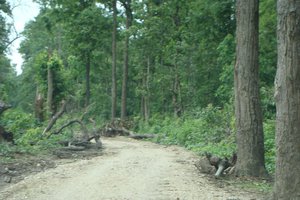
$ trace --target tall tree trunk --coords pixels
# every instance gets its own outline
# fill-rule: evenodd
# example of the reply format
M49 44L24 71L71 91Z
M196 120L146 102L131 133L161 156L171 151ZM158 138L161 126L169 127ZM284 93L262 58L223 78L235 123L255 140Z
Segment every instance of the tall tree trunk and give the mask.
M145 121L148 121L150 117L150 106L149 108L150 100L150 84L149 86L150 82L150 69L151 65L150 58L149 56L147 62L146 79L146 92L144 108L145 113L144 117L145 115Z
M146 67L144 68L143 73L142 86L144 91L142 95L141 104L141 110L143 119L147 122L149 119L150 114L149 103L150 103L149 100L150 90L149 85L150 73L150 69L151 63L150 58L148 55Z
M266 175L266 171L264 163L264 141L262 121L262 113L260 103L259 82L258 46L258 16L259 0L237 0L237 48L236 50L237 54L234 77L235 91L235 110L237 134L237 153L238 161L236 167L236 174L240 176L253 176L257 177Z
M174 60L174 69L173 74L174 74L172 86L172 97L173 107L174 117L180 117L182 112L181 90L181 84L179 72L179 66L178 66L180 54L179 49L181 44L180 44L182 40L180 31L181 21L179 13L180 9L180 7L177 3L176 7L176 11L175 14L173 18L174 23L176 27L176 35L175 39L176 39L178 44L176 44L176 54Z
M127 93L128 75L128 57L129 41L129 37L126 36L125 43L124 61L123 69L123 73L122 90L121 108L121 119L124 120L126 118L127 114Z
M86 91L85 102L85 106L86 108L89 104L90 100L90 67L91 63L90 58L90 53L87 53L86 60Z
M277 66L277 73L275 81L275 96L277 112L276 123L276 166L275 175L274 200L281 200L300 199L300 100L300 53L300 1L277 0L277 4L278 17L277 24L278 59Z
M112 90L111 88L112 96L112 100L111 115L111 119L114 120L116 116L117 97L117 91L116 72L116 52L117 48L116 43L117 25L117 15L116 0L113 0L113 24L112 43Z
M128 32L125 38L125 42L124 59L123 72L122 91L121 113L121 119L124 120L127 116L127 93L128 75L129 56L129 40L130 34L129 36ZM130 30L129 29L132 23L132 15L131 4L131 0L124 0L126 1L122 2L124 7L125 7L126 19L126 30Z
M173 107L174 117L180 117L182 112L181 92L180 80L179 75L177 69L176 63L175 65L175 69L173 82L172 91L172 99Z
M53 70L49 67L48 66L47 73L47 84L48 88L47 93L47 113L48 113L50 118L52 117L54 113L53 106L53 93L54 89L53 76Z

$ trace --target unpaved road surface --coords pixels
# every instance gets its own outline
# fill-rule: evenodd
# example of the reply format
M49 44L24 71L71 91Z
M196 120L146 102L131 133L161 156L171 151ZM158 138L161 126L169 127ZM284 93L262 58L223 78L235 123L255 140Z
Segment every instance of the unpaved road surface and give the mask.
M194 154L179 147L166 147L148 142L135 141L135 140L120 137L111 139L103 138L104 150L104 155L88 160L81 160L76 162L60 165L55 168L27 177L22 181L7 188L0 193L0 199L11 200L87 200L179 200L216 200L214 199L235 200L260 199L259 195L237 189L227 188L226 186L221 188L215 184L205 175L199 173L193 164L197 159Z

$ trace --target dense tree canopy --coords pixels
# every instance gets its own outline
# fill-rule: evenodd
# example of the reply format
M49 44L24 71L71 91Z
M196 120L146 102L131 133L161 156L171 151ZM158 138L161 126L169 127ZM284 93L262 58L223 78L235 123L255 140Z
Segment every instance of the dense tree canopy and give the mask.
M117 98L121 94L123 73L121 69L126 49L125 38L129 37L128 68L127 113L129 117L147 113L148 117L155 113L180 115L197 107L205 107L209 104L222 107L232 100L233 76L232 77L235 51L235 1L209 1L205 0L188 2L179 0L173 1L131 1L132 25L126 30L126 12L128 1L121 1L117 3L118 12L117 63ZM36 57L42 52L57 52L64 65L65 71L68 76L66 89L81 108L95 102L100 112L108 119L110 115L110 93L111 85L110 68L112 61L111 49L113 16L111 3L104 1L78 1L37 1L41 6L41 11L34 21L28 24L24 32L25 37L20 50L23 54L25 59L23 78L38 70L33 68ZM275 47L274 12L266 8L274 5L273 1L266 0L261 2L261 27L260 37L262 41L260 62L262 71L263 108L268 112L263 114L272 117L272 109L273 101L269 99L274 77L276 52ZM115 112L121 112L120 104ZM72 87L79 88L75 92Z

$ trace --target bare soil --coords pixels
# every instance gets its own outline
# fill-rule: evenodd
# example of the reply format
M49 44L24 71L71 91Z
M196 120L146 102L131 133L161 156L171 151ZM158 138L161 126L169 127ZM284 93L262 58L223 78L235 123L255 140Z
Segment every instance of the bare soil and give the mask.
M102 139L104 147L102 152L102 156L98 156L91 159L80 159L75 162L61 160L60 163L48 160L43 164L38 164L34 163L33 165L42 168L41 172L29 175L22 180L16 183L10 183L8 187L3 187L0 190L0 200L65 200L69 199L74 200L174 200L178 199L195 200L208 200L212 199L217 200L245 200L264 199L264 194L256 191L238 188L228 182L217 180L208 175L201 174L193 164L199 159L196 155L182 148L175 146L164 146L146 142L137 141L132 139L121 137L115 138L106 138ZM52 163L54 168L48 169L47 165Z

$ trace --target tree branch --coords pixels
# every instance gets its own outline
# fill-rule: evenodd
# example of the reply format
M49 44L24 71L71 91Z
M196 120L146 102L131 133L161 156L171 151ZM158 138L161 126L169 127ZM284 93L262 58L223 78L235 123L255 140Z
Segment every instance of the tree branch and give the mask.
M59 111L52 117L47 126L44 130L42 134L42 135L46 135L44 134L46 133L51 130L51 129L56 122L59 117L63 115L62 114L65 112L66 106L66 102L64 99L62 102L62 105Z

